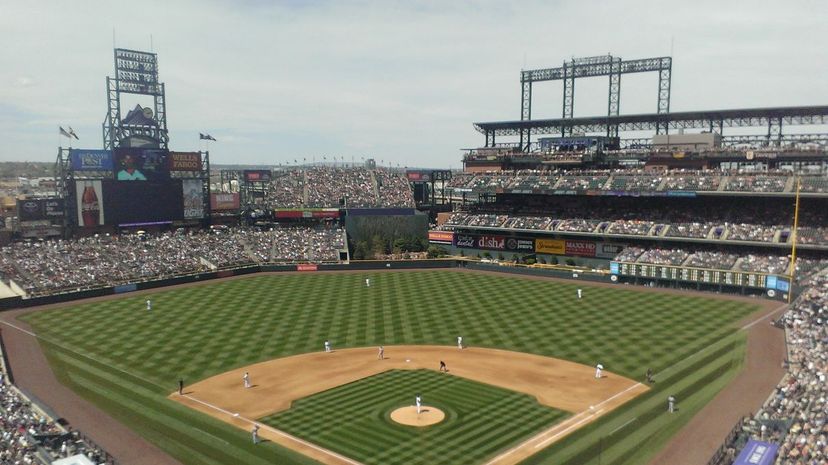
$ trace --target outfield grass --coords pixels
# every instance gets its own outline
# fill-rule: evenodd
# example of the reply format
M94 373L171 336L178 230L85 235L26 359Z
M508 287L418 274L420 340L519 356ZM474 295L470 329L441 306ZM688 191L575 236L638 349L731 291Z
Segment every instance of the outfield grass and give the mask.
M426 370L405 371L392 370L296 401L289 410L261 419L265 423L369 465L431 465L440 463L467 464L479 463L509 445L526 439L539 429L555 423L569 415L565 412L543 406L530 396L442 373ZM425 428L418 428L396 424L389 417L390 412L399 407L412 405L415 393L422 393L425 404L441 409L446 415L444 422Z
M266 275L194 287L164 290L151 295L154 310L146 311L143 295L30 314L26 318L43 337L62 346L43 344L63 381L140 432L185 463L241 463L233 459L234 447L249 455L242 463L257 464L274 457L295 464L298 458L273 444L253 449L247 434L174 404L164 397L175 389L179 377L191 382L240 366L282 356L321 350L324 339L330 339L336 348L400 344L453 344L460 334L468 345L500 348L563 358L591 365L599 362L611 370L639 380L648 366L659 372L733 333L732 323L758 308L742 302L646 292L636 288L585 287L584 299L576 299L577 284L533 280L516 277L440 271ZM690 383L736 350L734 346L672 381ZM227 438L231 446L217 444L208 435ZM592 444L595 439L584 436L581 444ZM372 277L371 288L364 287L364 278Z

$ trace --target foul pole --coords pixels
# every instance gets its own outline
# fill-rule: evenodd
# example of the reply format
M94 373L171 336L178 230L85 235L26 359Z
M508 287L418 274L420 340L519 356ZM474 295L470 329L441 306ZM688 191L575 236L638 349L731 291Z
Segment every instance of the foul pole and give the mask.
M794 221L792 235L792 244L790 265L789 272L790 283L787 302L790 303L792 298L795 274L796 250L797 241L798 237L797 233L798 227L798 218L800 203L801 177L797 176L796 181L796 193L795 202Z

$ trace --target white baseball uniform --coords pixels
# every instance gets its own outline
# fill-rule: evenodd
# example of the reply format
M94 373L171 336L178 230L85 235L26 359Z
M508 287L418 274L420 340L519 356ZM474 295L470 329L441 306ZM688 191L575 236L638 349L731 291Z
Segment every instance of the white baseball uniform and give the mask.
M463 348L462 339L463 339L462 336L458 336L457 339L458 350Z
M581 299L582 297L582 289L577 289L577 293L578 299Z
M246 371L243 377L244 386L245 388L249 388L251 387L249 373L247 372Z
M370 287L370 279L368 278L366 278L365 283L366 283L366 287Z
M324 342L325 352L331 352L331 346L329 341L327 340Z
M602 377L602 373L603 367L601 364L597 364L596 367L595 378L598 379Z
M378 353L378 359L380 360L384 359L384 348L383 346L379 346Z
M151 310L151 300L147 299L149 300L146 300L146 304L147 310Z
M418 396L416 396L415 401L417 412L418 416L421 412L421 398L418 394Z

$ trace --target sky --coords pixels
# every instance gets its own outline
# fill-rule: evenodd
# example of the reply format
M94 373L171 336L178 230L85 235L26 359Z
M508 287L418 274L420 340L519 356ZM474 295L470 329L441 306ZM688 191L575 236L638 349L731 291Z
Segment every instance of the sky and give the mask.
M520 119L520 70L561 66L563 61L574 57L610 54L628 59L673 55L671 111L828 104L828 36L825 32L828 1L553 1L406 2L218 0L184 1L0 1L0 161L53 161L59 145L70 142L58 136L58 126L72 126L80 138L74 147L101 148L106 102L105 77L113 74L113 46L157 52L161 82L165 82L171 150L204 150L197 133L209 133L219 141L209 144L211 163L289 164L295 161L373 158L387 165L460 168L463 148L483 146L485 138L473 129L473 122ZM656 73L622 76L621 114L656 112ZM606 115L607 78L577 80L574 116ZM537 83L532 90L534 119L561 117L562 85L558 82ZM126 107L149 101L126 100Z

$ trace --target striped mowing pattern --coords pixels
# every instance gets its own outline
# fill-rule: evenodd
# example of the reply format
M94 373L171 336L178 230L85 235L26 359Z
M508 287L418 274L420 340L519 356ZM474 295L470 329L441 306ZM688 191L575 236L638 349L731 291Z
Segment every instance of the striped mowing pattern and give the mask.
M289 410L264 418L263 422L367 464L399 465L476 464L511 444L526 438L539 429L550 425L568 416L565 412L542 406L529 396L445 374L426 370L407 371L393 370L296 401ZM425 429L398 425L389 419L390 412L399 407L413 405L416 393L422 394L425 405L438 407L446 413L446 420Z
M39 334L72 350L68 351L44 345L62 380L186 464L239 464L232 457L243 457L246 465L299 462L296 455L270 443L253 449L247 433L176 405L164 397L176 389L179 376L188 383L241 366L276 357L321 350L324 339L331 339L335 348L401 344L453 344L459 334L467 344L554 356L590 365L600 362L608 369L640 380L647 367L660 371L733 332L730 324L754 310L755 306L740 302L646 292L642 289L585 287L583 300L577 300L576 289L583 285L503 276L444 271L420 271L414 272L265 275L192 287L163 290L150 295L153 310L146 311L146 294L30 314L25 317ZM470 438L494 428L521 429L523 419L483 424ZM214 441L214 435L228 440L229 445ZM457 407L447 401L444 410L450 412ZM371 278L371 288L364 287L366 276Z

